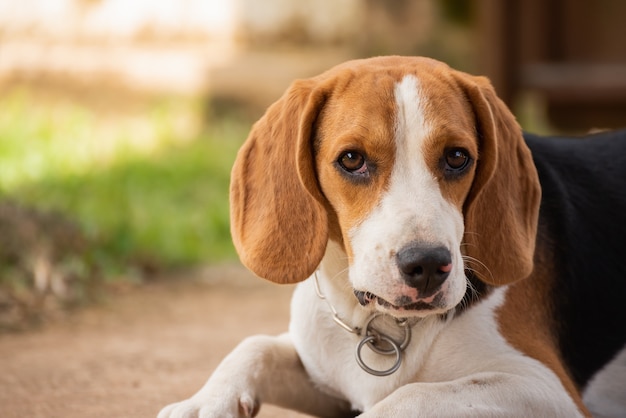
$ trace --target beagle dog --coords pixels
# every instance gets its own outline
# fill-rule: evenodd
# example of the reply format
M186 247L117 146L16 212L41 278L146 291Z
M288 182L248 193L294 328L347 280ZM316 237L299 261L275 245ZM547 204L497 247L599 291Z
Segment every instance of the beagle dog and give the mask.
M626 309L621 305L626 297L626 132L604 133L581 139L525 136L486 78L470 76L429 58L381 57L347 62L313 78L295 82L255 125L235 160L231 184L232 237L242 262L257 275L277 283L298 283L293 296L289 332L279 336L254 336L245 340L224 359L202 389L187 400L165 407L158 417L254 417L264 401L317 416L339 417L482 416L540 417L626 416Z

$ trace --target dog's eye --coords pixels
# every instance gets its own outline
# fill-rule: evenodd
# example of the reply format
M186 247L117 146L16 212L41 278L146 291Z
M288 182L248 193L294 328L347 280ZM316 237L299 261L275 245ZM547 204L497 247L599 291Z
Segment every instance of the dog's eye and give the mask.
M445 156L445 160L446 170L458 173L464 170L469 164L471 160L466 150L456 148L448 151Z
M366 174L368 170L367 164L364 156L358 152L350 151L346 151L339 156L338 163L342 169L350 173L359 174Z

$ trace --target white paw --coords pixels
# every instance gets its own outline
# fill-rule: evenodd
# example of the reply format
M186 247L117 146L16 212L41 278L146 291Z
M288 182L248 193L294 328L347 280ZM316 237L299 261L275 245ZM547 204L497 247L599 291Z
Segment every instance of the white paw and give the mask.
M250 418L254 417L258 413L260 405L249 393L244 393L239 396L195 396L187 400L168 405L159 412L158 418Z

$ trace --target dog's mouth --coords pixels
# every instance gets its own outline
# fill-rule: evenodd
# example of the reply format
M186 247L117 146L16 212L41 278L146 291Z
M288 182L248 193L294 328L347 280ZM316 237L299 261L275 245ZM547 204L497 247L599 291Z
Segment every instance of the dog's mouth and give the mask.
M362 306L366 306L372 303L376 303L380 306L387 309L398 311L418 311L431 310L437 308L434 304L438 298L436 297L430 303L422 300L414 301L407 296L401 297L396 300L394 304L370 292L355 290L353 291L357 299Z

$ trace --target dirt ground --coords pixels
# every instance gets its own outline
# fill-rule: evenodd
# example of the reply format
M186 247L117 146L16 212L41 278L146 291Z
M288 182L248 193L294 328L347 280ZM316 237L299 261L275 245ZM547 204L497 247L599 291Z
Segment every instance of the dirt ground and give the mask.
M190 396L201 387L222 358L247 336L260 333L272 335L287 331L289 302L293 288L274 285L253 277L240 266L221 266L206 269L190 278L163 280L109 296L103 303L80 311L63 320L27 332L0 335L0 417L62 418L87 417L154 417L163 406ZM249 53L238 55L225 65L210 69L211 93L217 97L227 97L236 102L245 101L261 109L277 98L293 79L313 75L348 58L345 50L329 50L298 53ZM259 418L306 417L300 414L263 404ZM63 83L65 94L68 87Z
M5 417L155 417L161 407L190 396L203 384L222 358L244 337L254 334L279 334L287 329L290 296L293 288L274 285L255 278L237 264L203 269L192 278L172 278L110 295L103 303L75 313L63 321L50 324L36 330L0 336L0 416ZM268 405L263 405L259 417L306 417Z

